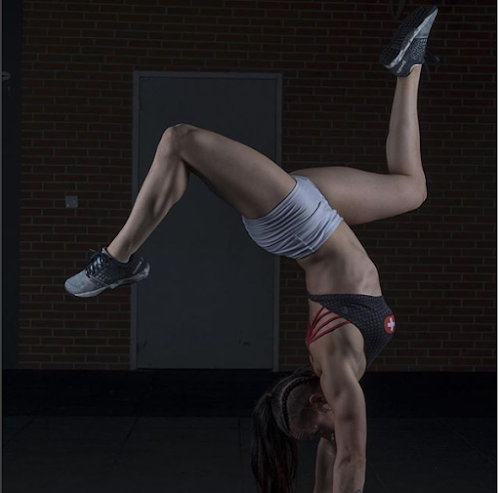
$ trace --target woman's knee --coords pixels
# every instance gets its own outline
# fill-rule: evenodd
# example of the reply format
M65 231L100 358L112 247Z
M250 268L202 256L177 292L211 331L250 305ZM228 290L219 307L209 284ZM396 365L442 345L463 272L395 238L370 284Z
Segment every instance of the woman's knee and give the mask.
M192 132L198 128L194 126L187 124L178 124L168 128L164 131L160 141L159 147L163 151L171 153L174 152L180 152L182 147L183 143L188 135Z
M427 188L425 182L417 181L413 182L406 195L408 204L409 211L418 210L416 209L420 208L427 199Z
M412 188L413 189L414 205L414 209L413 210L419 208L427 199L427 188L425 174L421 178L415 181Z

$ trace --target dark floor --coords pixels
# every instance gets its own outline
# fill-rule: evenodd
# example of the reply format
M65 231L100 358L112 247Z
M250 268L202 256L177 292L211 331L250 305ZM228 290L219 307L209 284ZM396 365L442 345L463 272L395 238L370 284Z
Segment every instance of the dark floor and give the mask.
M188 370L183 371L94 372L3 371L3 492L8 493L157 493L256 493L250 467L250 415L254 402L272 382L284 375L265 371ZM496 426L497 422L496 373L367 373L361 382L366 396L368 419L367 475L364 493L444 493L496 493ZM297 493L313 493L316 442L299 442L299 465Z

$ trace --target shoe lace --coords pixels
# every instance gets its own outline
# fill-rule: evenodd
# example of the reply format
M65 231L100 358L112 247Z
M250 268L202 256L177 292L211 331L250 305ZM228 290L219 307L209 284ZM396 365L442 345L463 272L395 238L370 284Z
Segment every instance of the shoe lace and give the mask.
M424 64L429 80L431 79L430 71L428 67L429 64L436 64L436 65L440 64L440 59L438 56L431 54L427 49L425 52L424 60Z
M110 259L104 254L100 251L96 251L92 249L88 249L93 252L94 252L90 259L90 263L88 267L87 267L85 271L88 276L95 275L102 267L108 263Z

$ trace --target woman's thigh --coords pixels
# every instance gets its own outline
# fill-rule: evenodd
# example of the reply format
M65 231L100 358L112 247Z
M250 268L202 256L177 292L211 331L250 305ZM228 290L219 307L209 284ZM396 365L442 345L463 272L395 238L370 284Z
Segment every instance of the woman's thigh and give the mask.
M182 137L180 148L181 157L189 168L215 193L246 217L250 219L261 217L269 212L291 192L295 185L295 179L282 169L273 161L251 147L211 131L188 125L175 126L190 130Z
M328 201L331 207L339 213L349 225L363 224L399 215L414 210L420 206L425 199L425 184L409 176L397 174L378 174L347 167L325 167L323 168L311 168L294 171L291 175L297 174L309 178L318 188Z

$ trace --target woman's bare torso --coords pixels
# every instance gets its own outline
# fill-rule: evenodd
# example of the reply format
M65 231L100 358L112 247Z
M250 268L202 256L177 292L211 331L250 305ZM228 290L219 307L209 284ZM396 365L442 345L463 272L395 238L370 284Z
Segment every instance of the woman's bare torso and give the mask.
M318 250L313 254L297 261L305 271L307 291L312 294L362 294L374 296L382 295L377 268L351 229L346 223L342 222L336 230ZM366 358L364 352L364 339L358 328L350 324L327 334L314 342L309 347L311 364L317 375L322 374L321 361L335 349L335 354L342 354L348 360L359 380L363 375L366 369ZM320 304L309 299L309 322L311 323L317 311L321 308Z

